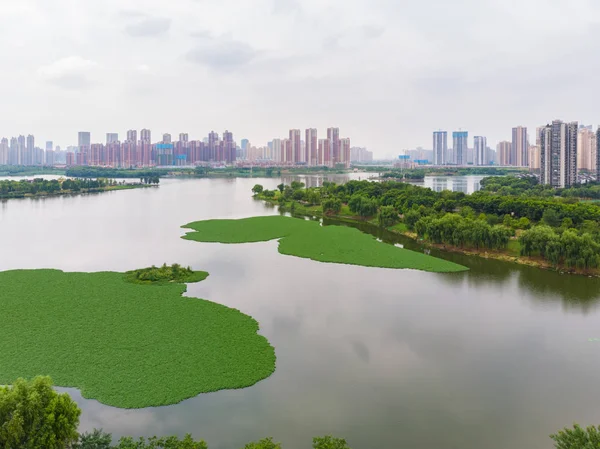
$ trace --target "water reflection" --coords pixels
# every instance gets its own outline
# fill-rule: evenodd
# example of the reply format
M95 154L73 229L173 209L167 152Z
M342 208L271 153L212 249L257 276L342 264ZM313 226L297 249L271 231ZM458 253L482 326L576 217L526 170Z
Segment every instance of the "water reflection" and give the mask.
M10 202L0 209L0 269L51 267L71 271L127 270L167 262L177 262L211 272L208 280L188 287L188 296L205 298L241 310L257 319L264 334L277 350L277 371L269 378L248 389L205 394L170 407L123 411L82 399L77 391L69 389L83 409L82 430L100 427L119 435L178 434L189 432L206 440L212 449L242 448L245 442L272 435L288 449L308 448L312 436L329 433L345 436L354 449L438 448L485 449L527 448L538 449L550 447L549 434L575 421L587 424L600 422L596 396L600 345L589 344L588 339L599 336L596 306L600 289L596 279L577 278L501 262L432 251L436 255L470 266L471 272L443 274L326 264L279 254L276 241L241 245L226 245L191 242L180 239L182 223L211 218L236 218L279 213L250 197L254 183L273 190L283 179L165 179L158 189L142 189L96 195ZM370 228L379 239L423 251L417 242Z

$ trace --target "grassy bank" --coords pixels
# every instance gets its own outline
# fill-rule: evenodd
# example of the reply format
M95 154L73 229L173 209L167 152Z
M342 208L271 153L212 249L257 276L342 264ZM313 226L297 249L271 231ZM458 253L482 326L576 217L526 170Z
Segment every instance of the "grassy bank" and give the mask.
M234 309L198 298L181 297L186 290L186 285L159 276L159 285L130 282L134 272L67 273L55 270L19 270L0 272L0 302L3 311L0 315L0 384L9 384L20 377L32 378L38 375L50 375L58 386L79 388L85 398L97 400L105 404L122 408L139 408L174 404L202 393L248 387L271 375L276 367L274 350L263 336L256 334L260 326L254 319ZM201 272L185 274L203 280L208 274Z
M182 227L194 230L185 234L184 239L202 242L237 243L259 242L279 239L279 253L305 258L321 262L350 264L371 267L406 269L415 269L433 272L454 272L467 270L463 266L444 260L379 242L373 236L363 233L356 229L339 226L322 226L317 222L278 216L269 216L235 220L210 220L191 223Z

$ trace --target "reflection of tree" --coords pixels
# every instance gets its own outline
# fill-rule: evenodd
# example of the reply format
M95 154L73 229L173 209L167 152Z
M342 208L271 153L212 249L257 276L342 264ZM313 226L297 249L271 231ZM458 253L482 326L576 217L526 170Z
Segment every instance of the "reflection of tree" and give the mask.
M565 275L555 272L509 262L442 251L432 248L431 255L443 259L468 267L471 271L455 273L437 273L436 276L448 284L457 285L466 282L469 286L478 287L491 287L495 289L514 288L511 284L513 279L517 279L518 287L535 299L549 302L558 300L562 300L565 305L571 308L578 308L585 312L590 311L600 298L600 279L581 276ZM385 243L396 244L400 243L407 249L423 253L425 246L414 240L388 231L370 223L349 223L326 218L323 225L337 225L353 227L370 234L380 239Z

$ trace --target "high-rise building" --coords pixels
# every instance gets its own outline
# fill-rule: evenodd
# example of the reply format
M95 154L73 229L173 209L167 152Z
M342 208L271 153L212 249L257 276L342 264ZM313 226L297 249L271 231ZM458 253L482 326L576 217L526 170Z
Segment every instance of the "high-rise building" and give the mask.
M235 143L233 139L233 133L225 130L223 134L223 153L220 160L224 162L231 163L235 162L236 158L236 147Z
M23 165L34 165L35 161L34 151L35 147L35 139L33 135L28 135L26 139L26 146L22 162Z
M335 167L340 161L340 157L339 128L327 128L327 139L329 142L330 148L329 152L330 156L330 166Z
M127 133L127 137L126 141L132 143L137 143L137 130L128 130Z
M590 128L592 127L582 127L579 128L577 136L577 148L578 152L577 159L578 170L586 170L591 171L595 169L595 159L592 157L595 152L594 142L595 138L595 133Z
M596 133L596 179L599 183L600 181L600 125Z
M433 134L433 165L444 165L448 163L447 158L448 149L447 146L447 131L434 131Z
M281 139L276 138L272 140L272 142L273 158L275 162L283 162L282 145Z
M148 129L142 129L140 133L140 138L141 142L147 143L151 143L151 131Z
M485 165L489 164L489 160L487 154L487 141L486 137L480 136L474 136L474 165L479 166Z
M540 169L541 160L540 147L541 146L535 145L530 145L529 150L529 169L532 171L536 171Z
M329 139L318 139L318 161L319 159L318 165L323 166L332 167L333 163L332 161L331 148L331 144Z
M569 187L577 182L577 138L578 126L577 122L566 123L559 120L555 120L551 123L544 127L541 132L541 183L547 185L560 188Z
M453 162L458 165L467 165L468 136L468 131L454 131L453 134Z
M352 147L350 150L351 154L350 158L351 162L369 162L373 161L373 153L365 148L359 147Z
M179 136L179 141L182 142L187 142L189 141L189 137L188 133L180 133Z
M510 161L512 148L512 143L508 141L502 141L497 144L496 154L497 164L503 166L510 165Z
M118 134L119 133L107 133L106 136L106 144L108 145L119 141Z
M350 166L350 147L351 143L349 138L344 138L340 139L340 163L344 164L345 168L349 168Z
M171 134L167 133L165 133L164 135L163 133L162 143L167 144L171 143L172 141L172 139Z
M302 154L301 141L301 131L298 129L291 129L289 132L289 141L290 139L292 157L291 162L298 163L305 162Z
M91 144L91 137L90 132L79 132L78 135L78 147L80 148L85 147L89 148Z
M305 158L308 165L313 166L318 165L318 144L317 129L308 128L305 132L305 151L306 155Z
M528 155L528 143L527 128L522 126L518 126L512 129L512 144L510 160L509 165L524 167L529 166Z
M9 151L8 140L7 138L3 138L0 142L0 165L8 165L9 163Z

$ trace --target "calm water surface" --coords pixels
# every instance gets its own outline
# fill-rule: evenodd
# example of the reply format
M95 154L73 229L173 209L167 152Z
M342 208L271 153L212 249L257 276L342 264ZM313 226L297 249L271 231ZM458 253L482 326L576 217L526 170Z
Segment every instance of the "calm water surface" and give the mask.
M210 272L211 276L202 283L189 286L187 293L240 309L260 321L261 331L277 349L277 369L274 375L251 388L202 395L174 406L128 411L82 399L77 390L69 390L83 409L82 430L101 427L115 435L193 434L206 440L212 449L237 449L250 440L272 435L288 449L309 448L312 436L331 433L346 437L353 449L541 449L553 447L547 435L576 421L585 424L600 424L600 409L597 398L600 388L600 344L587 341L600 336L598 305L600 283L595 279L568 276L460 255L444 255L471 268L470 273L440 274L326 264L280 255L275 242L238 245L205 244L181 240L183 223L210 218L237 218L278 213L251 198L250 189L256 182L273 189L282 179L205 179L201 180L163 180L159 188L105 193L94 195L0 202L0 269L31 268L57 268L69 271L127 270L167 262L177 262ZM323 177L301 177L310 185L319 185ZM382 234L384 240L398 240Z

